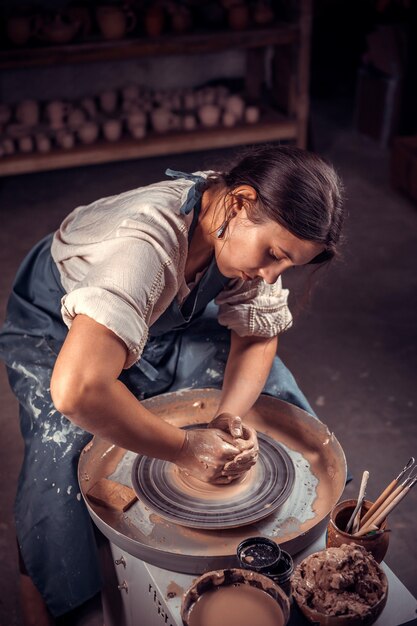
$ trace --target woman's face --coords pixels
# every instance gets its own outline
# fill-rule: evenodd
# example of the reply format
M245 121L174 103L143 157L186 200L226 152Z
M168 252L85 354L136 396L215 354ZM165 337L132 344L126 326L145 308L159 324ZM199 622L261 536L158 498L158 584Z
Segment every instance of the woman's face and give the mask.
M238 212L230 221L224 238L215 240L214 245L217 265L221 273L226 277L250 280L260 277L268 284L273 284L284 271L290 267L307 264L316 256L324 250L324 246L314 242L299 239L282 226L272 221L268 221L262 224L255 224L248 219L245 208L241 208Z

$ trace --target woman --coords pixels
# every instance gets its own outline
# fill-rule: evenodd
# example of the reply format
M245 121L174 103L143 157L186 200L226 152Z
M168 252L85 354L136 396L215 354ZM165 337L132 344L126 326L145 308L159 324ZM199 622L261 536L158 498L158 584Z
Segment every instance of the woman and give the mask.
M241 421L263 390L314 413L289 372L276 355L279 334L293 323L287 304L288 291L282 288L281 275L290 267L328 261L335 255L343 220L341 184L333 168L317 156L293 147L260 146L248 152L229 171L188 174L166 170L173 179L100 200L71 212L54 235L47 237L28 254L17 275L9 303L6 323L0 335L0 353L6 362L10 383L20 403L21 428L25 442L25 456L16 499L16 523L26 603L34 598L46 624L85 602L101 589L93 531L78 489L76 470L79 454L94 433L132 451L167 460L207 482L228 482L255 463L257 451L256 434ZM209 428L186 432L157 418L139 400L182 387L222 387L221 400Z

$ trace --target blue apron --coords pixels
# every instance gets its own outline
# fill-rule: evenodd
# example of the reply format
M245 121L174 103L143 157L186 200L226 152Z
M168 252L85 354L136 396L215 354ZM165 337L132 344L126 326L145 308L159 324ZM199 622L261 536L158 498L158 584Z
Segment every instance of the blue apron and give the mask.
M48 235L31 250L18 271L8 305L6 322L0 332L0 357L5 361L11 387L19 401L21 430L24 441L24 460L19 478L15 508L16 530L20 549L26 570L40 591L52 615L57 617L77 607L100 591L101 581L92 522L80 495L77 478L77 466L80 452L93 436L76 426L54 408L50 394L50 381L55 361L67 333L60 311L60 301L65 292L61 284L59 273L50 253L52 235ZM175 299L161 317L151 326L149 339L139 362L121 374L120 378L137 397L141 399L184 388L221 387L230 343L230 331L218 324L214 299L230 280L221 275L213 258L208 269L181 306ZM288 369L276 356L264 392L292 403L314 414ZM190 239L197 223L205 180L201 177L167 170L168 176L191 179L194 183L181 210L184 215L194 210Z

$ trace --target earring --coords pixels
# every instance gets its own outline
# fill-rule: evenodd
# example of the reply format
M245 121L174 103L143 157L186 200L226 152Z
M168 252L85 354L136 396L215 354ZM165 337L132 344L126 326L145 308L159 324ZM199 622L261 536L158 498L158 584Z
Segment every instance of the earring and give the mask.
M216 232L216 236L218 239L222 239L229 224L229 223L234 216L235 218L236 213L232 212L230 216L226 218L222 225L220 226Z

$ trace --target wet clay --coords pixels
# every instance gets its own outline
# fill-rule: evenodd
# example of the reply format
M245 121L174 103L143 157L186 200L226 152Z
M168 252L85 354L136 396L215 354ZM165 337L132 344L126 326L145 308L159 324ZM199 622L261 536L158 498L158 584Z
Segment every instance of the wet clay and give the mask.
M168 471L172 481L180 491L194 497L214 501L227 501L244 493L249 490L256 477L255 467L252 467L243 477L239 478L231 483L219 485L206 483L194 477L179 470L177 466L171 464Z
M285 626L284 614L277 603L269 594L262 590L245 584L237 584L217 588L206 592L200 597L192 608L188 622L190 626L219 626L225 624L229 626L253 626L257 624L264 626Z

